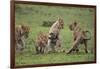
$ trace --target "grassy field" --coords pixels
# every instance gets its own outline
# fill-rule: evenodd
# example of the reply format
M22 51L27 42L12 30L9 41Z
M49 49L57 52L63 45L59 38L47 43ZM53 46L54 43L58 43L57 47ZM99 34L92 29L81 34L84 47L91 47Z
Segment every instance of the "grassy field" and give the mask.
M62 47L66 49L67 51L71 48L72 44L72 32L69 30L68 25L73 22L76 21L80 24L83 29L84 30L88 30L92 33L94 33L94 9L92 8L83 8L67 7L63 7L51 6L35 5L16 4L16 8L15 21L16 25L25 24L25 25L29 25L31 30L30 31L29 38L27 40L26 47L24 51L20 53L16 53L16 64L17 66L20 65L38 64L42 64L59 63L67 63L74 62L89 61L93 61L94 59L94 55L95 54L91 53L91 51L94 47L94 34L91 34L92 39L88 41L88 47L89 53L87 54L84 53L84 46L82 45L80 45L80 52L77 54L72 54L68 55L64 53L58 53L44 54L40 54L36 55L35 52L35 48L34 44L32 40L36 40L35 39L37 35L40 31L44 32L48 32L50 28L51 27L46 27L42 26L44 20L45 21L56 21L58 17L62 17L64 21L64 29L61 30Z

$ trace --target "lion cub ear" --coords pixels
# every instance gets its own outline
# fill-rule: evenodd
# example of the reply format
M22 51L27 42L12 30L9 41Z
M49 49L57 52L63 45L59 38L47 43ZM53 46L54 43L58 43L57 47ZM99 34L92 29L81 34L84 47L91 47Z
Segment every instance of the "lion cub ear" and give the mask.
M77 22L75 20L74 25L75 26L77 26Z
M64 25L64 22L62 18L60 17L58 17L58 22L63 25Z
M24 29L26 27L23 25L21 25L21 28Z
M60 21L61 18L59 17L58 16L57 21Z

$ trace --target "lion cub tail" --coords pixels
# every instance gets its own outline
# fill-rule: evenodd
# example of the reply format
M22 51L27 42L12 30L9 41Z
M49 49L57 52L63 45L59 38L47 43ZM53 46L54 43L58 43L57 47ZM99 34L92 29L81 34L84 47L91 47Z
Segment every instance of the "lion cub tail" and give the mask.
M86 40L90 40L91 38L91 32L87 30L86 31L82 31L83 35L84 35Z

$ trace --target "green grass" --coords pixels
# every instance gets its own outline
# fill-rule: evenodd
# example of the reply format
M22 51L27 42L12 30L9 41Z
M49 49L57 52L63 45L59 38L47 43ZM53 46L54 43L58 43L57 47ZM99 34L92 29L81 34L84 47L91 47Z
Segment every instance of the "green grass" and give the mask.
M80 50L82 50L78 53L80 54L72 54L68 55L64 53L58 53L44 54L40 55L42 54L36 55L35 52L35 48L34 44L32 40L36 40L35 39L37 35L40 31L44 32L48 32L50 28L51 27L45 27L41 26L43 22L43 21L47 20L45 21L52 20L50 21L55 21L59 16L63 18L64 22L64 29L61 30L61 37L62 43L62 47L66 49L67 52L71 47L72 45L72 37L73 39L72 34L73 33L69 30L68 25L73 22L75 21L79 22L81 27L85 30L89 30L92 33L94 33L94 9L90 8L83 8L67 7L62 7L44 6L30 5L20 4L16 4L16 13L15 18L16 16L15 21L16 25L22 24L29 25L31 30L30 31L29 38L27 40L26 47L24 51L20 53L16 53L16 64L17 66L20 65L38 64L42 64L59 63L67 63L74 62L89 61L93 61L94 59L94 55L95 54L91 53L91 49L94 48L94 37L93 39L94 34L91 34L92 39L88 42L88 47L89 53L87 54L84 53L84 46L82 45L80 45Z
M33 55L33 53L28 53L24 54L19 54L15 55L20 57L17 57L18 60L16 62L17 65L21 65L32 64L44 64L57 63L67 63L71 62L69 63L74 62L81 62L84 61L82 62L86 61L90 61L95 60L93 58L93 54L83 54L85 53L75 54L67 55L64 53L54 53L48 54L44 54L40 55L42 54L37 55Z

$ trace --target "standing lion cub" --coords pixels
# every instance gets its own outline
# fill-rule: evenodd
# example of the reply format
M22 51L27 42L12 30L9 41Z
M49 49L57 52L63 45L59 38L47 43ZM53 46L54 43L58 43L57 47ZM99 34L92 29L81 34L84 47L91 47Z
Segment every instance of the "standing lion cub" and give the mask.
M15 27L15 40L16 44L15 42L16 47L15 45L17 51L22 51L25 47L25 42L26 44L25 39L27 39L28 38L30 29L29 26L23 25L19 25Z
M78 46L79 48L79 44L84 44L84 47L85 53L88 53L87 44L87 40L90 40L92 38L90 37L88 38L86 34L88 33L91 34L89 33L91 32L82 30L77 22L75 22L69 25L69 29L73 32L73 44L71 49L69 50L67 54L71 53L73 51L78 52L79 50Z

